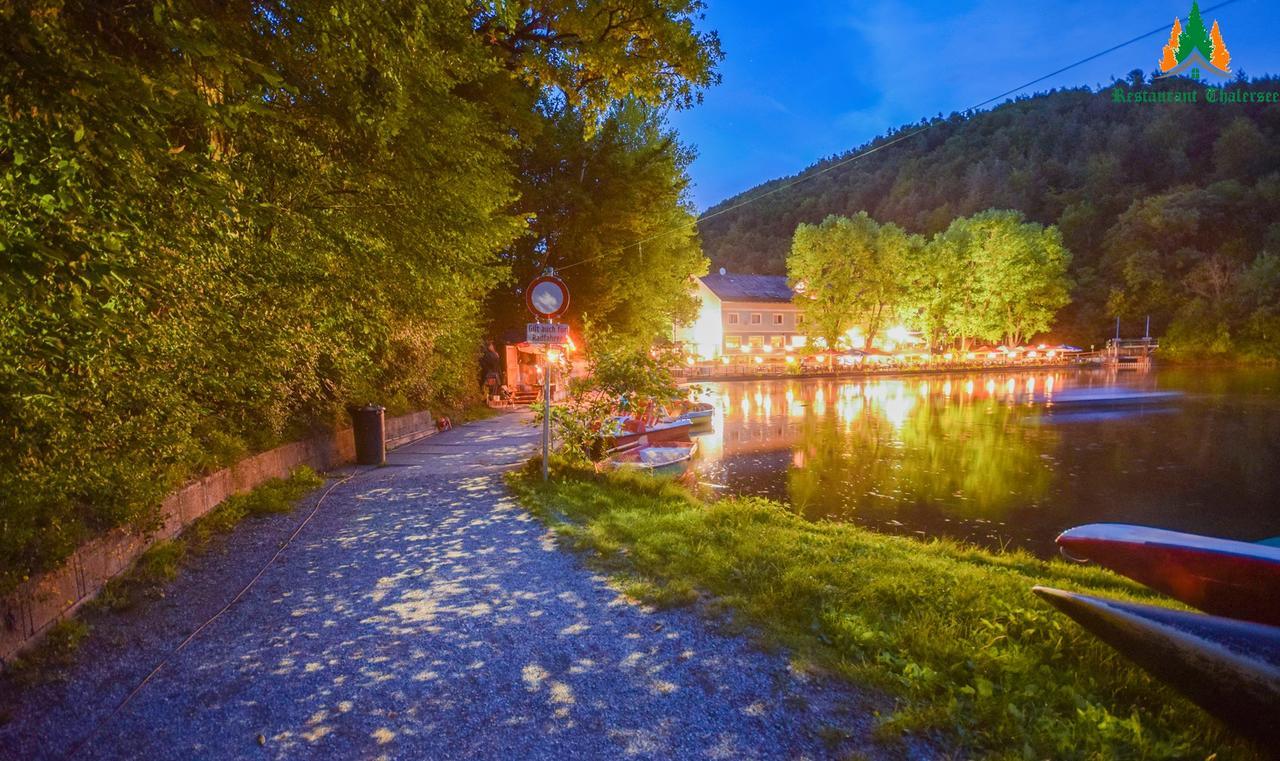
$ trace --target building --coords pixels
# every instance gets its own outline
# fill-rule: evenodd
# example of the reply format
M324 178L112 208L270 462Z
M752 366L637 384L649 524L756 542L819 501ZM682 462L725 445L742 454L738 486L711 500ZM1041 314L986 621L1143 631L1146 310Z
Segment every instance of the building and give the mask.
M721 271L696 279L696 295L700 302L698 316L692 324L677 327L674 338L703 360L746 355L782 355L805 346L802 317L793 301L793 293L784 276L747 275L731 274Z

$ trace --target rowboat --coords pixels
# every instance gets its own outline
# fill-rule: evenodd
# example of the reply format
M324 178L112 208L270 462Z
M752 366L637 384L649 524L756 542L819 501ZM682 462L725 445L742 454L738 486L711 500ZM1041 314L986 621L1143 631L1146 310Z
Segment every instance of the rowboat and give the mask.
M692 427L696 429L706 428L712 426L714 415L714 405L704 402L694 402L686 405L680 412L676 419L689 421Z
M626 431L621 420L617 422L614 431L605 437L607 446L611 448L616 448L635 444L642 438L647 438L648 442L653 444L688 440L692 425L690 421L681 419L661 422L633 431Z
M1057 537L1057 543L1068 558L1093 561L1208 613L1280 626L1280 547L1267 544L1237 541L1124 524L1090 524L1068 530Z
M1170 685L1239 733L1273 750L1280 742L1280 651L1280 628L1271 626L1154 606L1128 603L1037 586L1034 592L1154 676Z
M636 444L612 450L604 461L598 464L598 469L605 467L616 469L631 469L657 474L676 475L685 471L697 450L697 442L691 440L654 444L642 440Z

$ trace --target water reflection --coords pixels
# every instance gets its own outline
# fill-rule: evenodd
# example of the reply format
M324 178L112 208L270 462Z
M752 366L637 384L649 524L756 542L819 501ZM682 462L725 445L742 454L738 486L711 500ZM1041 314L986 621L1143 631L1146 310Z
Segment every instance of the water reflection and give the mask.
M1059 370L863 379L774 380L710 385L706 398L716 404L715 431L703 437L698 479L730 493L759 494L785 500L807 518L851 520L886 530L926 535L947 534L990 546L1022 546L1044 554L1052 551L1052 537L1065 526L1093 520L1123 520L1248 538L1280 533L1274 475L1254 484L1242 483L1235 474L1280 449L1276 431L1280 413L1273 376L1263 375L1263 402L1249 413L1238 409L1241 399L1230 394L1191 397L1174 407L1046 414L1045 402L1079 389L1122 385L1143 388L1179 386L1178 377ZM1187 438L1215 422L1223 435L1217 455L1208 457ZM1205 521L1204 501L1235 494L1232 512Z

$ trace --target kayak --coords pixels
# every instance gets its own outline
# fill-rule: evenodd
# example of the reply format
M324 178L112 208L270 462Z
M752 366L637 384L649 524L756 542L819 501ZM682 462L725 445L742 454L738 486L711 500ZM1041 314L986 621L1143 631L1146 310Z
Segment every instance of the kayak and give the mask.
M1128 603L1037 586L1034 592L1154 676L1170 685L1239 733L1263 744L1264 748L1276 748L1280 738L1280 628L1149 605Z
M1280 626L1280 547L1260 543L1244 542L1123 524L1090 524L1068 530L1057 537L1057 543L1069 558L1093 561L1201 610L1218 615Z
M633 469L658 474L678 474L686 469L697 449L697 444L694 440L661 444L650 444L644 443L612 452L602 465L616 469Z

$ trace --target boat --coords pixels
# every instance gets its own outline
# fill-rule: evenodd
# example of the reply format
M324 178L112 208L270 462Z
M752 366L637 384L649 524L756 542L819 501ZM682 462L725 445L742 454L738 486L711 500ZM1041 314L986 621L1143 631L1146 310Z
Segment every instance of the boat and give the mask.
M1274 750L1280 743L1280 627L1154 606L1123 602L1039 586L1032 591L1154 676L1179 691L1234 730Z
M1280 548L1269 544L1238 541L1125 524L1090 524L1065 531L1056 540L1063 553L1071 559L1093 561L1207 613L1280 626Z
M1117 388L1083 389L1063 391L1044 400L1047 410L1069 409L1073 411L1077 409L1086 408L1092 409L1149 406L1169 404L1181 398L1182 393L1173 391L1140 391Z
M642 438L647 438L648 442L653 444L688 440L692 424L690 420L678 419L658 422L648 426L641 424L635 426L635 430L627 430L628 426L626 422L630 418L618 418L612 432L605 436L607 448L614 449L634 444Z
M675 420L688 420L694 429L703 429L712 427L715 407L711 404L704 402L691 402L681 405Z
M690 440L657 444L642 439L634 444L618 448L609 452L607 458L597 465L597 469L609 468L638 470L655 474L677 475L683 473L688 467L697 449L697 442Z

